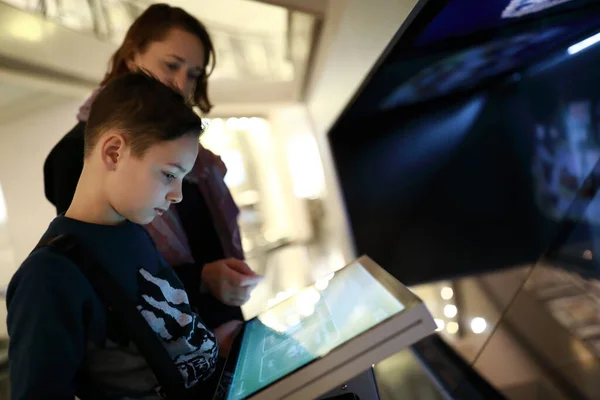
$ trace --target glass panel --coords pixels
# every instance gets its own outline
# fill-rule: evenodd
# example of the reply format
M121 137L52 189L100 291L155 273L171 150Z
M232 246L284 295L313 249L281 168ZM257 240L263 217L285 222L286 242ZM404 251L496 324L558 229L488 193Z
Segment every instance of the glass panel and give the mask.
M400 400L404 399L421 400L442 400L444 397L422 366L411 351L405 350L376 365L374 370L381 400Z

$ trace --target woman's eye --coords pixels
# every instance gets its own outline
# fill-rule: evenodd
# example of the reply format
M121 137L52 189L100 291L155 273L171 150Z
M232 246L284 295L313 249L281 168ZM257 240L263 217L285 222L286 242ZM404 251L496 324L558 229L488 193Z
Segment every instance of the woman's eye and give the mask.
M167 182L171 182L173 180L177 178L172 174L167 172L163 172L163 174Z
M171 71L177 71L179 67L177 63L166 63L166 67Z
M193 81L197 81L200 76L200 73L196 72L193 72L188 74L188 78Z

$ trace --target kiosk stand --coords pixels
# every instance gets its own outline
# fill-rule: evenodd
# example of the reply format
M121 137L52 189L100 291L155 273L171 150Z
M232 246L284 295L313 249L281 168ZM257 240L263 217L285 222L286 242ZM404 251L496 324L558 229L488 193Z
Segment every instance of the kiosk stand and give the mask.
M319 398L318 400L379 400L378 390L373 368L369 368L369 369L342 385L337 387Z
M428 310L421 300L371 259L364 256L333 273L326 286L309 286L251 320L245 322L232 347L219 385L223 390L218 393L217 400L271 400L275 399L296 400L351 400L379 400L378 392L372 366L417 342L435 331L436 325Z

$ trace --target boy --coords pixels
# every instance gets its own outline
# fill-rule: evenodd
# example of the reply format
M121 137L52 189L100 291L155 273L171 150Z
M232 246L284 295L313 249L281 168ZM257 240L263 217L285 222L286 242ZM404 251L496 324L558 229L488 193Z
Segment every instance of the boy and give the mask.
M71 205L65 214L52 221L43 238L66 234L76 237L86 254L118 283L157 335L182 374L186 387L196 387L213 374L220 346L226 350L234 334L236 322L217 328L214 334L207 329L192 310L182 284L160 255L146 231L137 224L148 224L172 204L181 201L182 179L193 167L198 152L198 138L203 129L201 119L188 107L180 94L144 73L129 73L113 80L99 94L92 108L85 134L84 167ZM14 276L9 286L7 300L12 399L73 399L75 395L82 399L160 399L158 382L145 360L125 334L124 329L106 308L79 267L65 257L47 248L41 248L32 252Z

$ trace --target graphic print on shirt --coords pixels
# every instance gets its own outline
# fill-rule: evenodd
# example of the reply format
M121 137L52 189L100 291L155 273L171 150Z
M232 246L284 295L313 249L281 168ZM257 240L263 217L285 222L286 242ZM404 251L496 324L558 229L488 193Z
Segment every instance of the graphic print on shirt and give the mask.
M175 287L167 280L167 276L154 276L145 270L140 268L138 276L138 282L141 295L141 304L137 308L154 331L159 335L183 376L187 387L190 388L200 381L207 379L214 371L218 349L215 337L202 323L197 315L193 313L187 295L183 287ZM166 273L173 272L166 270Z

